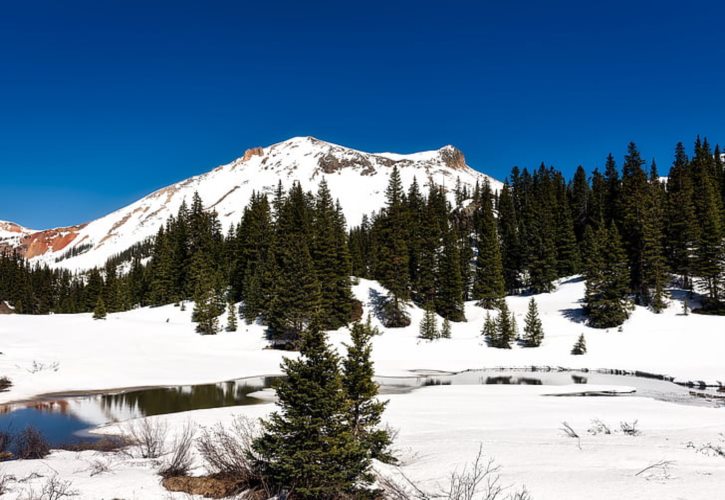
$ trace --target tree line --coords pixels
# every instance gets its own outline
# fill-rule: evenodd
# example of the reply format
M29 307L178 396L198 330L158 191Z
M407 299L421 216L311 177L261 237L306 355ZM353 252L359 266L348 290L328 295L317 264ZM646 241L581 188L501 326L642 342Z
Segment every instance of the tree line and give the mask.
M465 321L464 301L475 300L485 308L499 307L505 294L550 292L560 278L581 274L587 279L585 306L592 327L612 327L625 321L634 302L660 312L666 305L666 288L674 279L680 287L705 294L704 311L721 312L725 270L725 175L719 147L697 138L691 159L682 143L677 144L667 180L661 179L654 161L647 166L635 144L630 142L620 170L612 154L608 155L603 172L596 168L589 177L581 165L568 182L559 170L543 165L532 171L515 167L499 191L485 181L472 187L456 184L451 202L442 187L430 182L403 186L397 167L393 169L386 192L386 203L348 231L342 211L323 179L316 193L305 192L298 182L285 192L280 184L273 195L254 193L239 222L224 234L215 211L205 210L198 193L161 227L153 240L82 275L31 265L12 253L0 257L0 298L13 304L18 312L33 313L90 311L101 301L108 312L195 300L194 318L201 333L218 332L217 318L229 304L241 303L240 315L248 322L260 321L267 326L270 338L283 343L293 342L314 319L325 329L335 329L359 318L361 309L351 293L351 276L378 280L389 292L375 303L386 327L398 327L410 324L405 305L411 301L451 322Z

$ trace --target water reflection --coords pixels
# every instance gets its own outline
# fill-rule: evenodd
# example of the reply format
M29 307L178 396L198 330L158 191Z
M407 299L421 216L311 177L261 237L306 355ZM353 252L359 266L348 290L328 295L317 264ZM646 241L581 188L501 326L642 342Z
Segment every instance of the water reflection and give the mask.
M25 403L0 405L0 431L18 432L29 426L37 427L53 445L75 442L81 439L94 439L86 430L95 426L140 417L222 407L261 404L266 400L251 397L251 393L272 387L277 377L258 377L220 383L136 390L111 394L47 399Z

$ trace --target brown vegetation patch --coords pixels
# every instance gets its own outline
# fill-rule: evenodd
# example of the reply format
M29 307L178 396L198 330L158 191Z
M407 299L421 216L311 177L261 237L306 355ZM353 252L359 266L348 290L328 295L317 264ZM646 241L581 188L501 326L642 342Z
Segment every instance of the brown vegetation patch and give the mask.
M175 492L182 492L193 495L199 495L208 498L214 498L218 499L232 496L237 494L245 489L244 483L231 477L222 475L214 475L212 476L186 477L169 477L162 480L162 484L168 491Z

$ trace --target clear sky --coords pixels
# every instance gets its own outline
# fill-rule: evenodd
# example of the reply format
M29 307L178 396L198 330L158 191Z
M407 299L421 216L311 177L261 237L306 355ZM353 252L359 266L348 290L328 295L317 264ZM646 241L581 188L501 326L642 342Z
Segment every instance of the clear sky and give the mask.
M725 143L725 7L722 2L620 1L376 1L276 1L32 0L3 3L0 21L0 218L36 228L78 223L108 213L155 189L239 157L248 146L267 145L297 135L307 135L368 151L410 152L454 144L464 151L470 165L503 179L514 165L536 167L542 160L570 174L579 163L591 171L611 150L620 161L629 140L636 141L647 158L656 157L662 170L669 168L674 144L682 139L689 147L697 134Z

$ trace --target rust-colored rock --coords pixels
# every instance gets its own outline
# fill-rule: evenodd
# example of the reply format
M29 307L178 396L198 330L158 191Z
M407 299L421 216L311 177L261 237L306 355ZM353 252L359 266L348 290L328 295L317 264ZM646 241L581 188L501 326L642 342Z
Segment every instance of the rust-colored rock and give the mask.
M56 252L64 249L77 237L78 233L86 225L73 226L46 230L34 232L25 232L20 228L19 240L15 242L0 242L0 252L7 250L17 250L20 254L26 258L30 258L42 255L48 252ZM9 231L16 232L13 227L20 227L11 223L3 223L2 229Z
M263 148L261 147L255 147L246 150L243 156L242 161L246 161L253 157L254 156L262 156L263 154Z
M464 169L466 166L465 158L462 152L458 149L452 146L447 146L441 150L441 157L447 166L454 169Z

